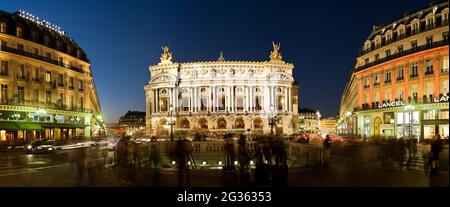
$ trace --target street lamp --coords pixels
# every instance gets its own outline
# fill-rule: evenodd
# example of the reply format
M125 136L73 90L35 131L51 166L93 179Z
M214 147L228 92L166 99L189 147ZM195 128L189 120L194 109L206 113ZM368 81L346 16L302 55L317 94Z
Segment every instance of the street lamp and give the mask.
M47 114L46 113L45 109L40 108L40 109L37 110L36 113L40 119L41 118L43 117ZM44 121L40 121L41 127L40 139L41 137L42 139L42 122Z
M173 121L172 119L173 107L171 104L169 108L170 114L170 125L171 129L170 134L170 140L173 141L174 141L173 132Z
M273 118L274 120L274 111L275 109L273 105L270 105L270 109L271 113L270 115L270 119L269 122L270 120L271 130L271 135L275 134L273 133L273 129L274 123L275 125Z

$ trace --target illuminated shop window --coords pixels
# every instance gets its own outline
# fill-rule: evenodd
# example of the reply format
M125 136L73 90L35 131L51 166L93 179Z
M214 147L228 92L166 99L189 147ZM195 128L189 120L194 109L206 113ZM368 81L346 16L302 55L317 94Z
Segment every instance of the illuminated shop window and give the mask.
M423 119L426 120L434 120L436 117L436 110L431 110L427 111L424 111L423 115Z
M435 125L424 125L424 138L426 139L430 139L434 138L435 134Z
M442 109L444 110L440 110L438 115L439 119L449 119L449 110L447 109Z

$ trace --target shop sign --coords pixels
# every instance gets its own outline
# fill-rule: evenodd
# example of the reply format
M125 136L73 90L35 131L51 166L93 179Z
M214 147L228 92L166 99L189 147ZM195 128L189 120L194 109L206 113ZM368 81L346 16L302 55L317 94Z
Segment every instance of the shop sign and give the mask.
M435 97L433 98L433 102L448 102L449 100L449 96L443 96L441 97Z
M378 108L386 108L391 107L404 106L404 103L401 101L397 101L393 102L388 103L390 102L388 102L380 104L378 104Z

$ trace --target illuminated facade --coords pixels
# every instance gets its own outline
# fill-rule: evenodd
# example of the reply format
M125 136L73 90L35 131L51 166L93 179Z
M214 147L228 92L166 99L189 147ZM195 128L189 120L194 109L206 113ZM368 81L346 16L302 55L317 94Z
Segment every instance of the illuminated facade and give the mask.
M93 79L89 61L83 50L78 46L74 40L68 37L56 26L44 21L39 21L36 16L23 12L8 13L0 10L0 83L1 87L0 120L0 142L17 143L26 142L42 136L51 139L69 139L96 136L102 133L104 128L100 105Z
M274 48L270 55L270 61L255 62L245 61L225 61L221 54L218 61L178 63L172 62L172 56L167 47L163 48L164 52L161 57L161 62L157 65L148 67L152 78L145 87L146 95L146 126L148 135L169 136L171 124L174 130L206 131L215 132L226 132L233 131L238 132L263 133L292 134L297 126L298 87L293 78L292 74L293 64L285 63L282 59L279 49L280 44L273 44Z
M311 133L315 133L319 132L320 114L319 112L312 109L307 108L303 108L299 110L298 122L299 124L299 130L302 132Z
M327 118L322 118L320 121L320 125L319 127L321 131L328 133L335 134L336 132L336 119L333 117L329 117Z
M448 34L449 30L448 23L448 1L439 4L433 5L414 13L405 16L391 23L381 26L376 26L364 44L356 60L356 64L348 81L341 102L338 124L338 132L342 134L353 134L368 138L374 136L380 136L396 138L404 138L429 139L440 133L442 138L448 138L449 132L449 101L449 59Z

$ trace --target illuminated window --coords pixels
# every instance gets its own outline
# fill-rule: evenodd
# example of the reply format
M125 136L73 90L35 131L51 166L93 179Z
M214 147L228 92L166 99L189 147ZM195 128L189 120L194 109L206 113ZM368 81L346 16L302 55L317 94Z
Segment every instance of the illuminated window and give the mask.
M6 33L6 23L4 22L0 22L0 32L2 33Z
M417 49L417 40L413 40L415 41L411 41L411 47L413 50Z
M435 125L424 125L424 138L427 139L433 139L435 136Z
M427 110L429 111L424 111L423 114L423 119L426 120L434 120L436 117L436 110Z
M389 71L386 72L385 83L390 83L391 81L391 72Z
M7 102L8 100L8 85L4 84L1 84L1 102Z
M38 101L39 103L39 89L34 89L33 94L33 102L37 103Z
M449 119L449 110L447 109L442 109L444 110L440 110L438 115L439 119Z
M398 71L397 76L397 80L403 80L404 78L404 70L402 65L400 68L399 66L397 73Z
M2 59L1 64L1 75L4 76L8 75L8 61L3 61Z
M16 36L18 37L22 37L23 33L22 32L22 28L18 26L17 28L16 26Z
M73 77L70 77L69 80L69 88L72 88L73 90L74 86L74 81Z
M80 97L80 109L83 110L84 110L84 98L82 97Z
M18 86L18 99L19 103L24 103L25 101L25 94L24 87L22 86Z
M51 97L51 91L46 91L46 103L49 104L50 104L52 100Z
M449 72L449 56L444 56L442 62L442 72Z
M51 83L51 74L48 70L46 73L45 79L46 83Z
M418 75L418 67L417 63L413 63L411 67L411 73L410 77L417 77Z
M427 75L429 74L433 74L433 62L431 60L427 60L426 63L426 70L425 74Z

